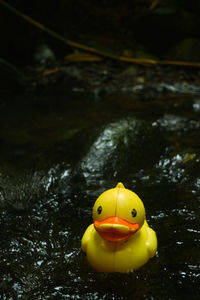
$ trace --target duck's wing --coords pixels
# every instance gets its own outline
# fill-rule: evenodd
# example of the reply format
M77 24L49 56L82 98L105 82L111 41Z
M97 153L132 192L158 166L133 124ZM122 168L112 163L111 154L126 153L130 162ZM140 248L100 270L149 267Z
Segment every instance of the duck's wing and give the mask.
M146 244L147 250L148 248L149 256L150 258L154 256L155 256L157 249L157 239L155 231L149 227L146 221L145 220L146 224L145 224L147 235Z
M93 231L94 230L94 226L92 223L86 230L82 238L81 243L81 247L84 252L88 251L87 250L87 246L90 239Z

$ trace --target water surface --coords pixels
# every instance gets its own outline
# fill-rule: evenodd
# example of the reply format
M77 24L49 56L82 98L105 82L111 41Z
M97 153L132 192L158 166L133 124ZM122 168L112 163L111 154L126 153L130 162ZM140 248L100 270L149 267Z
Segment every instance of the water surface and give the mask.
M2 299L154 299L198 299L200 295L200 217L199 209L200 197L200 99L198 93L176 93L172 91L157 93L152 97L144 96L150 90L117 92L97 98L89 93L78 90L69 93L63 88L52 87L48 90L30 90L1 97L0 118L0 196L1 212L0 216L1 232L0 261L1 275L0 288ZM80 248L81 237L88 225L92 222L91 211L95 200L104 190L115 186L118 181L122 181L126 187L134 191L140 196L144 203L149 224L156 231L158 239L158 254L139 270L128 274L99 274L91 268Z

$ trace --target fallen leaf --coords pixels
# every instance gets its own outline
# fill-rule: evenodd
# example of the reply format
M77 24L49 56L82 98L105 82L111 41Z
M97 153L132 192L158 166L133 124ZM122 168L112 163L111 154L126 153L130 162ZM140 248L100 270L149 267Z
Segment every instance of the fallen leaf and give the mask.
M65 60L72 62L89 61L102 61L102 58L100 56L92 55L94 54L84 53L72 53L74 54L70 54L66 56L65 55Z

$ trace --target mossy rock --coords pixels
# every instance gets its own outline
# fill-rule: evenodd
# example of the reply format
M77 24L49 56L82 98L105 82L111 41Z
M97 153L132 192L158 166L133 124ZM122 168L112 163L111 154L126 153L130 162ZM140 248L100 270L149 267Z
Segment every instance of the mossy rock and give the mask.
M130 118L122 119L107 125L102 131L91 146L85 157L81 160L78 170L78 172L83 174L87 181L91 181L95 178L112 178L121 174L123 174L124 170L131 169L135 172L139 171L142 168L153 165L161 154L163 150L164 141L161 133L150 126L145 122ZM155 150L155 142L157 146Z
M147 52L143 50L137 50L135 53L134 57L136 58L143 59L148 59L157 60L158 58L158 57L149 52Z
M191 38L189 39L185 39L178 42L176 44L169 48L169 49L164 56L165 59L181 60L186 61L199 61L200 59L200 39L195 38Z

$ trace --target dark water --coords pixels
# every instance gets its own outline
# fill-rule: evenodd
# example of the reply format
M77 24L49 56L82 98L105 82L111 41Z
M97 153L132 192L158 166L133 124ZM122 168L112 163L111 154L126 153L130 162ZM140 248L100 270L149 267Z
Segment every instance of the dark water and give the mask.
M0 202L1 206L0 225L0 268L1 272L0 289L1 299L154 299L198 299L200 295L200 122L200 95L166 92L161 94L153 93L154 97L144 97L148 91L117 93L96 99L94 95L78 90L69 93L63 88L54 87L47 89L29 91L2 96L0 103ZM81 238L87 226L92 222L91 211L94 202L101 192L116 185L117 181L122 181L126 187L136 192L142 199L146 208L148 223L157 232L158 242L158 254L139 270L129 274L112 274L104 275L96 273L88 264L84 254L80 249Z

